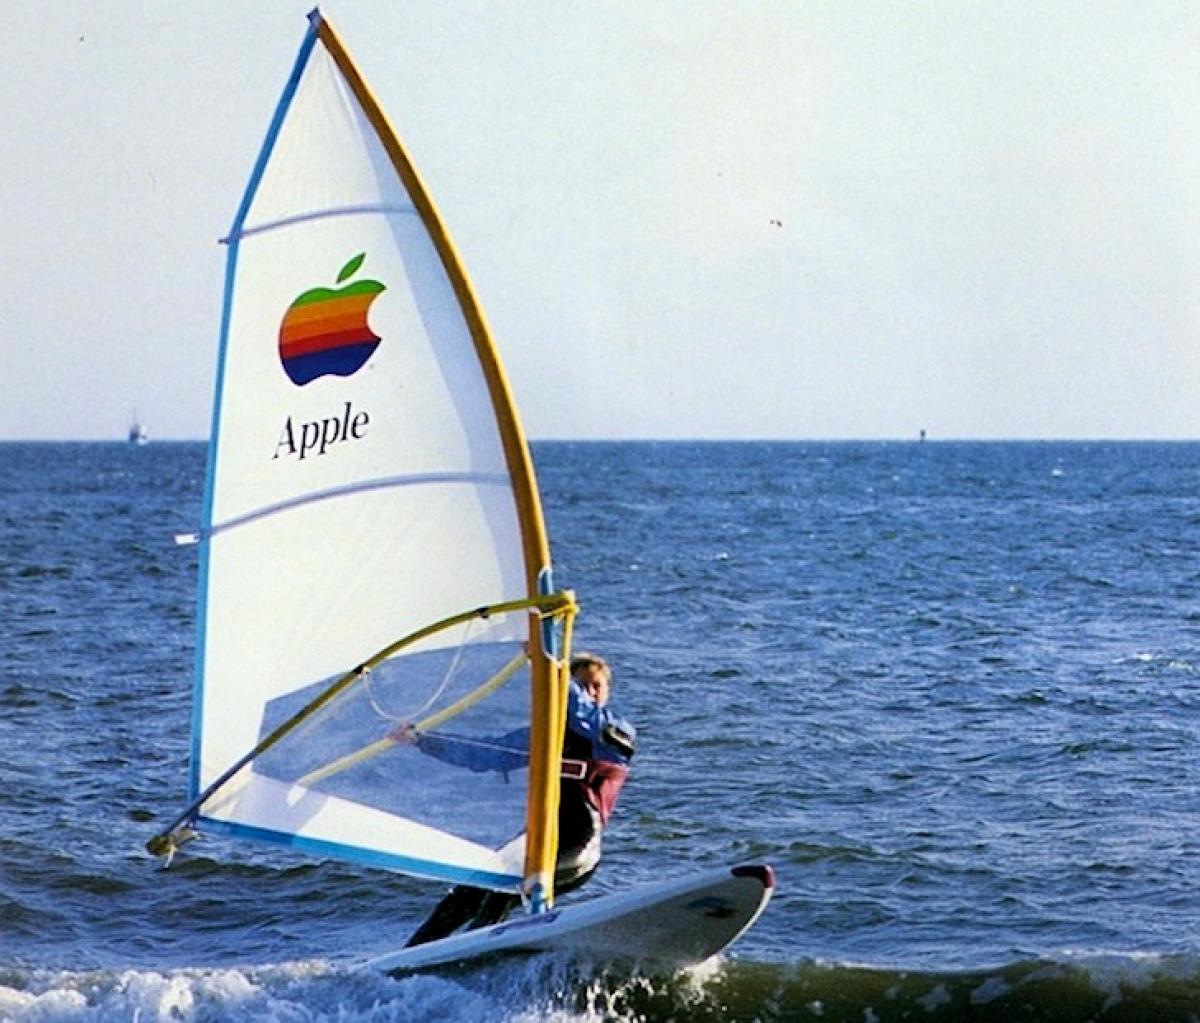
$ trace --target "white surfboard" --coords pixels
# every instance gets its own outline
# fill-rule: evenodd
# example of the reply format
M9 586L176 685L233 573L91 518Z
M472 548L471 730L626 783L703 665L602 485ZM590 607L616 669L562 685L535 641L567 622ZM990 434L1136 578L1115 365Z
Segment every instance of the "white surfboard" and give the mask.
M391 973L407 973L472 963L493 956L561 952L593 965L625 965L666 972L703 962L734 942L755 921L768 902L774 887L773 870L765 865L741 865L596 898L583 903L458 934L369 960L361 968Z

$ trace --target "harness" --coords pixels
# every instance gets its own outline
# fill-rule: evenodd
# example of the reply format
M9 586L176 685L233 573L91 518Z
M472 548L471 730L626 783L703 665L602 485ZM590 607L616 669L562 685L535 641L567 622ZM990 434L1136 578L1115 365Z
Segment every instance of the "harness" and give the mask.
M587 776L589 765L589 761L564 757L561 762L561 778L579 781L583 781Z

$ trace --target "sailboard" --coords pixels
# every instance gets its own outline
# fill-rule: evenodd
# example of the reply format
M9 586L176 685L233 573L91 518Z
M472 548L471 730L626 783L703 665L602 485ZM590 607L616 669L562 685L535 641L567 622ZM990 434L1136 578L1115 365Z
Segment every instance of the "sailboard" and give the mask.
M771 867L756 865L721 869L595 898L574 906L466 932L369 960L361 968L395 974L416 973L474 964L483 960L543 953L566 955L581 963L664 974L708 960L742 935L764 910L775 884Z
M331 24L315 10L227 237L226 277L205 497L200 528L179 541L200 543L198 622L188 806L146 845L167 858L199 831L263 841L440 881L520 894L533 916L551 913L574 594L554 588L546 531L530 452L489 327L455 247L412 161ZM486 746L502 733L526 735L522 769L481 775L427 756L410 740L416 732L467 746Z

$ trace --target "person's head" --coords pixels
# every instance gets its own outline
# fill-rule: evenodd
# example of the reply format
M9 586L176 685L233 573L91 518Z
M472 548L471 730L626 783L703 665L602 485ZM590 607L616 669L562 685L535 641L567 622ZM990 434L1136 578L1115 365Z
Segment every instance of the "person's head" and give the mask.
M598 705L602 706L608 702L611 686L611 670L604 659L592 653L582 652L571 657L570 668L571 676Z

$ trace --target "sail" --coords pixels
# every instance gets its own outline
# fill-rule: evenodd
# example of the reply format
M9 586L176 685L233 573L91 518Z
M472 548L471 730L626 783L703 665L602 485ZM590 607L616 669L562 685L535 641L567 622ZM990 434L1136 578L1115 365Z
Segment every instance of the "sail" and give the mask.
M395 868L417 875L510 890L551 886L567 657L553 629L574 612L569 596L551 594L548 548L529 453L488 328L453 245L407 154L329 23L315 12L230 232L222 334L204 515L191 786L194 803L183 823Z

